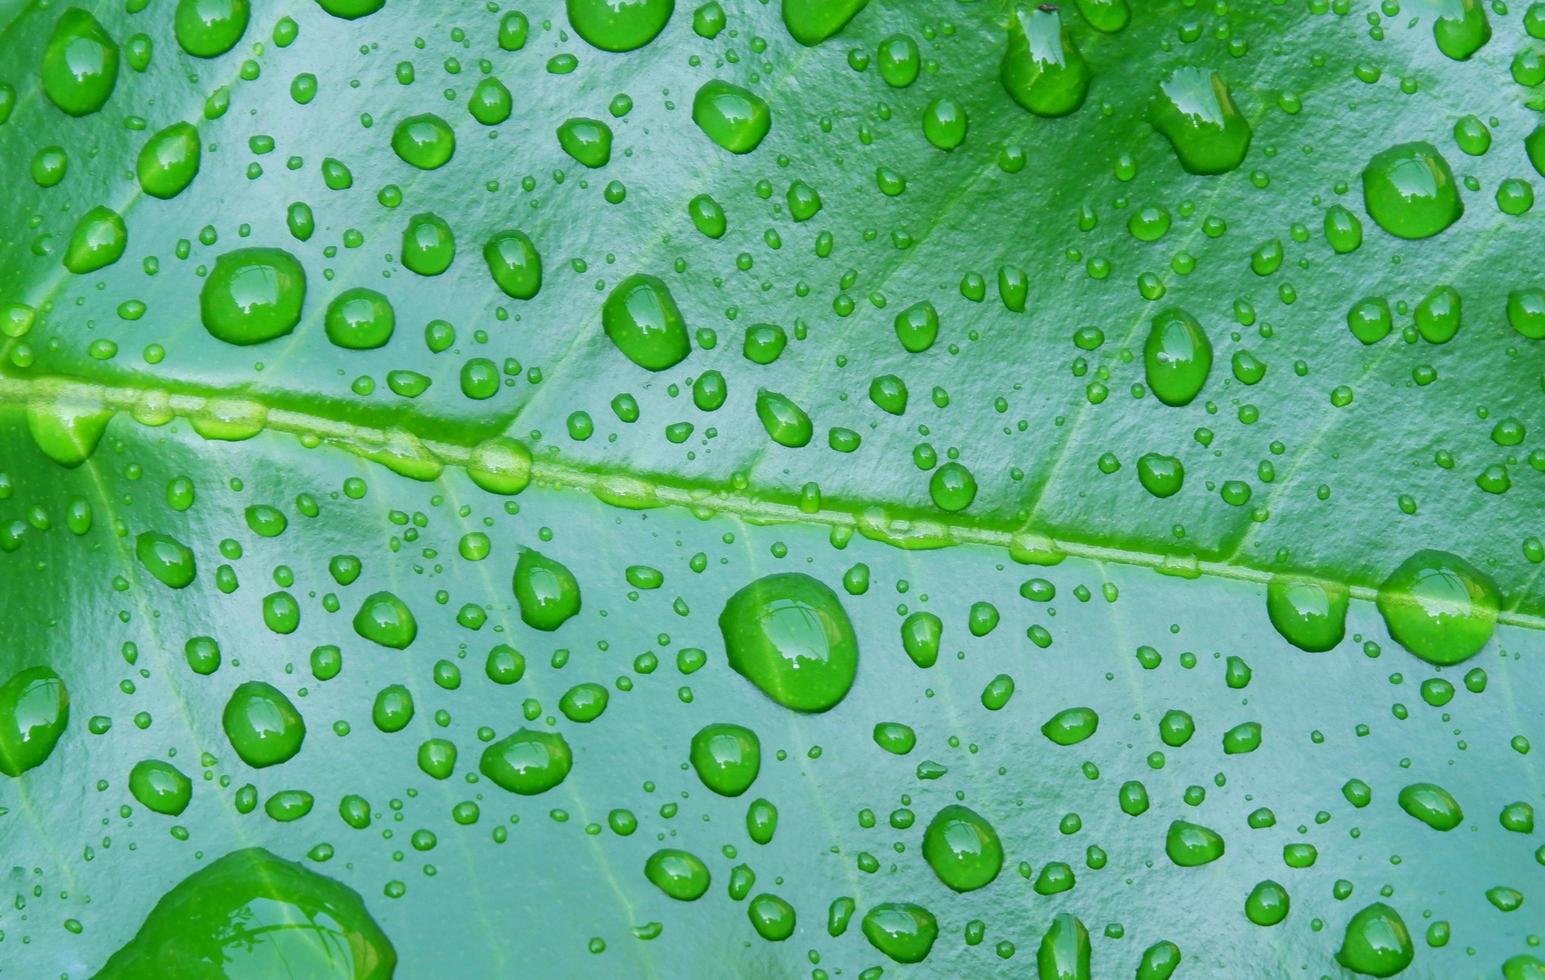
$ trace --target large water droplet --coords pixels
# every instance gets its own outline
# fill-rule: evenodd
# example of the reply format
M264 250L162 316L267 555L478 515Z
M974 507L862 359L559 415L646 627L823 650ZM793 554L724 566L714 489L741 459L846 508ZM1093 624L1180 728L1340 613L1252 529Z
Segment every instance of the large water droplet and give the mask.
M434 170L446 164L453 156L456 144L453 130L444 119L432 113L424 113L407 117L398 122L392 136L391 145L398 157L410 165L422 170Z
M422 276L436 276L446 271L454 259L456 250L454 236L451 227L444 219L433 213L424 212L411 216L403 233L400 258L404 267Z
M200 296L201 319L206 330L217 339L236 345L256 344L289 334L299 322L306 292L306 277L301 264L288 252L275 248L245 248L226 253L217 258L213 269L203 285Z
M100 110L113 92L119 69L119 48L102 26L89 12L73 6L60 16L43 52L41 73L44 92L57 107L72 116L81 116Z
M1440 51L1446 56L1457 61L1467 60L1491 38L1491 29L1481 0L1440 0L1438 16L1434 19L1432 28L1434 39Z
M666 25L673 12L675 0L567 0L566 6L568 18L576 33L593 46L609 52L624 52L637 49L654 39Z
M1376 603L1392 636L1405 648L1422 659L1435 664L1450 665L1464 661L1479 651L1493 635L1500 603L1498 591L1490 577L1457 555L1437 550L1421 550L1406 560L1380 586Z
M1166 832L1166 853L1173 863L1181 867L1195 867L1209 863L1222 857L1225 850L1225 842L1221 836L1209 828L1182 820L1174 820Z
M355 287L343 291L335 297L326 310L324 325L326 336L335 346L352 350L367 350L382 347L389 341L395 330L395 312L390 302L383 294L365 287Z
M129 778L129 790L136 800L155 813L173 816L181 814L191 800L192 784L188 777L173 765L162 760L143 760L132 767Z
M353 626L357 634L368 640L393 649L404 649L411 645L417 634L417 625L414 616L404 601L390 591L377 591L365 599L353 620Z
M1436 830L1443 832L1453 830L1463 822L1464 816L1460 805L1450 792L1441 786L1431 783L1415 783L1403 787L1398 794L1398 803L1407 814Z
M857 672L858 646L853 627L835 592L821 582L803 573L782 573L765 576L741 588L728 601L718 619L730 667L782 706L801 711L822 713L838 704L851 688Z
M1374 155L1362 173L1365 208L1376 223L1390 234L1406 239L1422 239L1438 234L1455 222L1463 213L1463 204L1448 163L1433 145L1423 140L1395 145Z
M1348 921L1343 941L1335 957L1342 966L1359 973L1380 978L1394 976L1409 966L1414 958L1414 946L1402 918L1393 908L1381 902L1376 902L1359 911Z
M42 764L49 756L68 725L69 715L69 696L62 679L48 666L35 666L16 672L0 688L0 772L15 777Z
M1037 968L1038 980L1092 980L1090 938L1086 927L1080 919L1069 913L1057 914L1043 936L1037 952Z
M545 631L555 631L581 608L581 593L576 578L566 566L531 549L526 549L520 555L513 576L513 590L519 606L522 621L533 628Z
M976 811L962 805L952 804L942 808L930 822L924 834L923 851L925 860L943 883L957 893L983 888L997 877L1003 862L1003 848L994 827Z
M922 906L908 902L895 902L876 905L865 914L861 926L863 933L874 948L899 963L918 963L926 959L938 936L938 924L934 915Z
M781 11L785 26L796 41L807 46L813 46L836 34L860 11L867 5L868 0L783 0Z
M248 681L237 687L230 697L222 715L223 728L232 746L243 761L256 769L284 763L300 751L306 732L304 720L287 697L272 685L258 681Z
M1077 110L1085 101L1091 78L1090 69L1063 26L1056 5L1044 4L1034 7L1017 3L1009 20L1006 49L1000 67L1000 81L1013 100L1026 110L1043 117L1060 117Z
M562 783L572 768L572 750L561 734L521 728L511 735L487 746L481 756L479 767L481 773L501 788L520 795L536 795L547 791Z
M651 275L635 274L622 279L603 302L602 323L604 331L620 351L637 365L651 371L665 370L684 360L691 351L687 327L670 291L663 281Z
M348 978L352 980L387 980L396 968L396 953L387 937L371 917L361 897L349 887L258 847L229 853L181 881L157 902L134 937L111 957L97 977L106 980L183 976Z
M1180 67L1162 78L1149 108L1149 120L1169 140L1183 169L1193 174L1216 175L1233 170L1243 161L1252 140L1252 131L1248 122L1235 106L1226 85L1216 72L1199 67Z
M768 103L747 89L716 78L702 85L693 99L692 118L702 131L721 147L733 153L744 154L755 150L770 129L771 115Z
M681 901L692 901L701 897L710 885L710 872L702 860L690 852L672 848L663 848L650 855L645 864L645 875L647 879L669 897Z
M1276 575L1269 580L1267 590L1267 607L1270 621L1284 639L1300 649L1311 652L1328 651L1340 643L1345 633L1345 623L1348 610L1348 589L1341 583L1288 575Z
M179 45L189 54L202 58L212 58L227 52L239 42L247 27L250 17L249 0L178 0L174 18L174 32Z
M542 264L540 255L531 239L522 231L511 229L496 234L485 243L482 252L492 278L504 293L513 298L525 300L533 297L540 291L542 280Z

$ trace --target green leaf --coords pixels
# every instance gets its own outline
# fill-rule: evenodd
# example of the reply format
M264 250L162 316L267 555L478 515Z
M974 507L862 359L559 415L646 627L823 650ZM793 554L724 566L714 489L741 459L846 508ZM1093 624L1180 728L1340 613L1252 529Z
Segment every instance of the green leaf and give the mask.
M1545 7L1434 3L1026 4L568 2L548 10L353 0L134 0L102 9L0 2L0 159L11 196L0 229L0 832L14 870L0 958L17 976L428 975L506 976L859 975L1014 976L1529 975L1534 935L1540 669L1545 302L1536 211Z

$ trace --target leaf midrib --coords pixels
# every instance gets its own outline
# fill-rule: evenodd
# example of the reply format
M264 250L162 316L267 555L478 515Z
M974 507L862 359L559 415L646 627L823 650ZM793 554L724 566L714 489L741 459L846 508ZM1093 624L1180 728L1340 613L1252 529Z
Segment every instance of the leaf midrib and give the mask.
M807 510L794 495L741 490L624 468L581 464L549 456L532 458L531 481L546 487L582 493L609 504L631 508L682 507L702 516L729 516L755 525L792 524L827 527L838 533L856 533L900 547L922 548L973 545L1015 552L1028 548L1045 557L1029 564L1057 562L1067 558L1151 568L1162 573L1191 578L1210 577L1265 585L1279 571L1231 560L1211 560L1117 543L1092 535L1083 538L1055 537L1028 526L991 525L878 501L828 502ZM19 379L0 375L0 406L52 405L87 412L133 413L152 394L165 397L157 404L175 416L194 418L213 404L235 401L253 405L267 414L263 429L309 437L365 457L390 445L415 447L436 469L434 480L445 467L466 468L478 445L430 435L427 426L382 428L267 403L260 398L213 389L205 394L167 392L158 388L93 384L60 377ZM1518 610L1515 605L1499 612L1498 623L1545 632L1545 617ZM1322 580L1345 586L1353 598L1364 601L1377 599L1377 583L1322 575Z

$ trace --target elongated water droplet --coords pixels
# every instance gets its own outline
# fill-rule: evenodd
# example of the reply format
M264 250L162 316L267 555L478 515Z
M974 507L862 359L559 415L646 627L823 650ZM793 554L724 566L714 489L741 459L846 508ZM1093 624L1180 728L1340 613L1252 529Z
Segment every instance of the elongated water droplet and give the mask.
M668 897L681 901L693 901L705 894L711 883L709 870L702 860L690 852L672 848L663 848L650 855L645 864L645 877Z
M129 789L134 798L148 809L156 813L173 816L181 814L191 800L192 784L188 777L173 765L161 760L144 760L135 764L129 775Z
M50 667L34 666L15 673L0 686L0 772L15 777L44 763L69 725L69 697L64 682Z
M71 7L60 16L44 49L41 71L43 90L56 107L73 116L83 116L101 109L113 92L119 71L119 47L90 13L78 7Z
M1213 357L1212 345L1199 322L1187 312L1178 308L1172 308L1155 315L1144 348L1144 368L1149 386L1161 402L1173 406L1184 406L1199 394L1209 375Z
M192 551L180 542L168 535L152 532L142 532L136 539L136 555L142 566L161 582L171 588L178 589L184 588L193 582L196 575L196 564Z
M1081 920L1069 913L1061 913L1055 917L1041 940L1037 955L1037 980L1092 980L1090 939L1087 929Z
M1449 791L1435 783L1413 783L1402 788L1398 795L1398 803L1407 814L1436 830L1445 832L1455 829L1463 822L1464 816L1461 806Z
M562 783L572 769L572 750L561 734L521 728L511 735L487 746L482 754L479 765L480 772L501 788L520 795L536 795L547 791Z

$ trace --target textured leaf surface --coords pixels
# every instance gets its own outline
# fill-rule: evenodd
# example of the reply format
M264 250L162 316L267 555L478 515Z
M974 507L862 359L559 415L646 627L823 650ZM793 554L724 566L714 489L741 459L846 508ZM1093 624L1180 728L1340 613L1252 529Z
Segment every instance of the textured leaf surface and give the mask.
M122 59L103 108L76 118L45 90L50 37L70 16L61 4L0 5L0 162L13 198L0 229L0 676L46 665L69 689L69 721L51 754L0 787L15 903L0 919L0 970L16 976L95 974L177 882L234 850L257 845L355 889L396 951L402 976L433 975L452 948L465 975L806 974L1028 975L1038 952L1088 928L1095 976L1131 976L1155 942L1176 943L1183 976L1350 976L1334 958L1354 914L1381 900L1405 918L1419 976L1491 975L1538 942L1531 885L1539 841L1516 804L1541 802L1539 681L1542 376L1538 329L1516 308L1542 287L1530 155L1545 16L1539 9L1299 3L1145 6L1104 34L1071 5L1055 14L1092 73L1087 101L1060 119L1027 113L998 80L1012 12L1003 4L869 4L822 44L761 2L675 9L659 36L624 54L587 44L563 9L526 8L523 44L509 10L395 2L356 20L296 0L258 6L231 51L195 58L177 40L174 3L88 5ZM719 612L749 582L798 571L834 589L860 650L852 689L824 714L780 707L727 662ZM1440 668L1401 649L1372 600L1381 582L1421 548L1457 554L1496 584L1501 624L1475 657ZM1149 117L1162 79L1195 67L1218 75L1252 134L1244 161L1218 175L1189 174ZM228 342L199 301L241 249L284 250L304 271L307 291L292 330L247 347ZM1464 213L1436 236L1397 238L1370 215L1362 174L1377 153L1427 142L1451 170ZM989 886L956 894L925 859L924 828L949 804L968 805L996 829L1006 864ZM1350 591L1344 638L1310 654L1279 637L1267 616L1267 581L1288 572ZM307 725L295 757L254 769L221 719L237 686L257 680L285 694ZM573 771L546 792L517 796L478 771L483 749L524 727L564 737ZM1177 406L1145 368L1145 342L1177 310L1209 338L1213 362L1196 399ZM760 736L761 771L742 797L713 794L688 761L694 734L716 722L745 725ZM765 101L772 125L753 151L731 154L693 121L701 86L718 78ZM641 274L668 290L689 340L629 344L605 301ZM571 571L581 604L555 631L534 629L511 578L529 548ZM875 906L903 901L928 909L940 935L920 965L896 965L860 924ZM185 189L139 167L147 141L177 122L196 126L200 159ZM712 881L696 901L670 899L644 873L661 847L696 854ZM156 813L129 778L142 760L166 760L193 780L186 810ZM541 275L495 280L484 244L514 230L541 256ZM328 308L361 287L385 297L395 329L380 340ZM416 630L371 643L355 615L382 591L410 609ZM1176 819L1220 833L1222 858L1182 868L1165 846ZM449 266L405 254L404 230L429 212L455 237ZM530 447L532 476L490 492L486 462L501 437ZM1418 820L1402 789L1430 782L1463 808L1455 830ZM398 124L431 113L455 136L448 161L407 145ZM1489 18L1490 40L1462 61L1437 45L1464 12ZM79 225L113 239L95 207L123 219L123 255L97 269ZM1139 477L1145 453L1180 459L1183 485L1160 498ZM952 151L926 123L936 98L954 99L970 123ZM1366 344L1347 325L1355 304L1386 300L1393 329ZM1060 746L1041 727L1070 707L1098 716L1093 736ZM770 941L752 927L768 893L796 910L794 934ZM386 732L371 709L390 684L412 693L412 721ZM520 680L497 684L484 665L501 644L524 656ZM310 813L281 822L264 803L287 789L312 794ZM1262 881L1280 882L1292 907L1275 926L1261 920ZM877 745L879 723L910 725L917 745L901 756ZM425 772L435 739L457 746L447 779ZM760 799L778 813L771 842L747 824ZM219 645L219 669L194 671L196 636ZM935 663L919 637L920 612L943 627ZM368 829L339 817L348 796L368 800ZM845 896L857 910L837 936L827 910ZM873 385L889 377L908 390L899 407ZM1136 780L1149 808L1125 813Z

